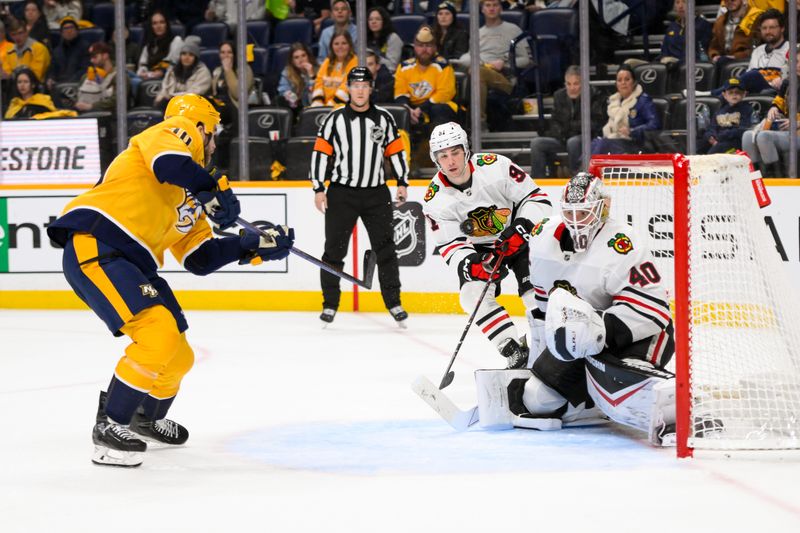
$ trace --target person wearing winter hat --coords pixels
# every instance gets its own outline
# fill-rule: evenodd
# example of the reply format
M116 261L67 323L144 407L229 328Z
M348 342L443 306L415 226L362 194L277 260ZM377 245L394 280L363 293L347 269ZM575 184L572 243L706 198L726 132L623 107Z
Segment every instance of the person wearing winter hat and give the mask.
M455 5L449 1L444 1L437 6L436 17L432 26L432 30L439 54L446 59L451 60L459 58L469 50L469 35L467 30L461 26L457 18L457 13Z
M210 91L212 79L211 74L206 65L199 60L200 46L201 41L198 36L190 35L185 38L180 50L180 58L178 62L167 70L160 90L154 101L155 107L164 107L170 98L179 94L190 93L205 95Z

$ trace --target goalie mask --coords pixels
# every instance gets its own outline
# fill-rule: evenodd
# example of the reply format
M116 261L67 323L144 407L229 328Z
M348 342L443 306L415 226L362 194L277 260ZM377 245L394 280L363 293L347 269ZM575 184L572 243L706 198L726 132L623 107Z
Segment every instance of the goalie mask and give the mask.
M610 199L606 193L601 179L587 172L580 172L570 179L563 192L561 200L561 212L563 220L573 240L575 252L581 252L586 250L607 218L610 204Z
M460 125L454 122L449 122L435 127L431 135L429 143L430 151L430 157L440 172L445 173L438 161L436 155L438 151L456 146L462 146L465 154L465 169L470 157L469 144L467 134Z

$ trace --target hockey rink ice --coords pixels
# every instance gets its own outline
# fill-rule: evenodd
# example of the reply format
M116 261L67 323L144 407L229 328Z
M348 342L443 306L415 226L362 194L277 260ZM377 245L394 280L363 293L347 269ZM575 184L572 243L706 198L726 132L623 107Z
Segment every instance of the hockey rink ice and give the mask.
M640 433L610 424L545 433L521 429L491 433L476 426L457 434L411 391L410 384L419 373L438 383L466 322L467 316L411 314L407 331L398 328L387 313L340 313L329 329L322 329L317 313L219 312L188 311L189 337L197 358L169 415L189 428L191 437L184 448L148 450L142 467L129 469L93 466L91 435L99 390L105 387L127 341L113 338L93 313L80 311L0 311L0 532L323 532L613 532L771 532L800 532L800 456L758 451L748 457L676 460L673 449L652 449ZM475 402L473 370L500 366L502 360L476 330L471 330L454 367L456 378L446 392L464 409ZM522 334L525 318L515 317Z

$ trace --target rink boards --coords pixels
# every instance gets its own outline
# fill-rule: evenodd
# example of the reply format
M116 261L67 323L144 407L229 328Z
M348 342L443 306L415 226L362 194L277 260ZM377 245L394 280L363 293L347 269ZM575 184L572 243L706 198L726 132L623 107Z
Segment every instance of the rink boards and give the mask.
M46 237L46 226L59 215L64 205L88 186L0 186L0 308L82 308L83 304L75 297L61 274L61 252ZM320 308L319 270L313 265L293 255L286 260L266 263L258 267L230 265L215 275L198 277L183 271L171 255L165 258L163 275L176 291L183 306L188 309L289 310L314 310ZM434 253L435 244L421 212L428 180L418 180L409 187L409 203L395 213L395 239L400 263L404 305L411 311L440 313L459 312L457 278ZM307 182L237 183L234 188L242 203L242 216L248 220L287 224L295 228L298 248L318 258L322 256L324 240L324 217L314 208L313 193ZM773 204L761 211L775 241L763 244L765 248L777 249L792 279L800 279L800 218L797 207L800 203L800 187L790 180L766 180ZM374 288L368 291L343 283L342 310L356 309L374 311L383 310L376 274ZM356 230L345 266L347 272L360 274L359 258L370 244L365 230L360 223ZM512 313L522 313L522 307L516 292L515 281L505 280L501 299ZM538 183L554 200L559 197L564 180L542 180Z

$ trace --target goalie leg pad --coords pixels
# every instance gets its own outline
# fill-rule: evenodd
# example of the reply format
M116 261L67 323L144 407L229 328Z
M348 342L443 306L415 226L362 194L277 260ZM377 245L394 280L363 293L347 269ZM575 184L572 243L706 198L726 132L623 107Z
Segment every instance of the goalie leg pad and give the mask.
M534 415L544 415L553 414L559 411L563 411L563 408L568 401L556 391L544 383L534 375L525 382L522 398L523 403L528 412Z
M675 420L675 392L674 375L669 372L657 369L645 361L636 359L621 360L609 354L604 354L600 357L586 357L587 390L589 394L602 412L615 421L647 432L651 442L656 443L654 436L662 422Z
M547 313L545 319L545 335L548 348L553 355L564 361L570 361L599 353L604 349L606 331L603 319L589 303L573 295L565 289L557 288L549 296Z
M509 385L516 379L528 379L533 375L529 369L515 369L513 370L479 370L475 371L476 388L478 401L479 423L482 428L496 430L511 429L516 415L511 409L509 395Z

